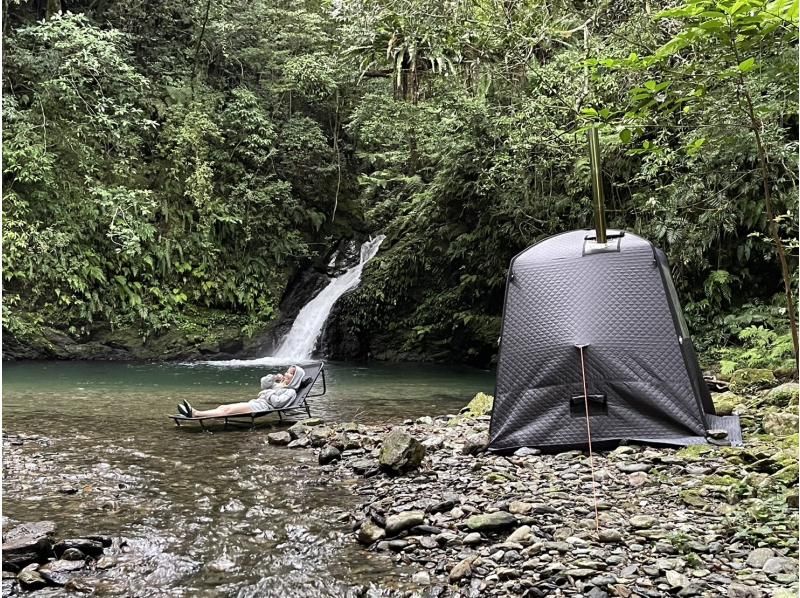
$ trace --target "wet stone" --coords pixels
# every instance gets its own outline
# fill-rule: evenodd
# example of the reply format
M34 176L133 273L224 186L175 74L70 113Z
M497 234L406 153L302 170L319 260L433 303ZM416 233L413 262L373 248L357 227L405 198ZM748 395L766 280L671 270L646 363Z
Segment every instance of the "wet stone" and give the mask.
M22 570L17 576L17 580L21 587L26 590L31 591L43 588L47 585L46 581L34 567L37 565L29 565Z
M342 456L338 448L331 446L325 446L320 452L318 457L318 461L320 465L326 465L333 462L341 460Z
M269 444L279 446L284 446L289 444L293 440L288 432L275 432L273 433L267 434L267 440Z
M357 538L360 543L366 545L370 545L382 539L386 535L384 530L368 519L361 526L358 531Z
M389 516L386 519L385 531L388 536L392 536L396 535L402 531L412 527L421 525L424 521L424 511L410 511Z

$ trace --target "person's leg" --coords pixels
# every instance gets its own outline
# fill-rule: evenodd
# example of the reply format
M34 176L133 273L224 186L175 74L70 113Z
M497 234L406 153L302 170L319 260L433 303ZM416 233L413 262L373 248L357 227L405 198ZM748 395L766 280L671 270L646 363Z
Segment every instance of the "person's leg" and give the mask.
M225 405L221 405L214 409L204 411L200 410L192 409L192 417L222 417L236 415L248 414L252 413L252 409L248 402L241 402Z

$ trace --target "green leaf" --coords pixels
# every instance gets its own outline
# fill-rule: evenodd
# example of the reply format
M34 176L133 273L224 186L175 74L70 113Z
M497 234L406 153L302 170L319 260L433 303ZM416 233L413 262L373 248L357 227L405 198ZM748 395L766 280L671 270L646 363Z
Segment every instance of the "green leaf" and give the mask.
M748 72L752 70L757 66L755 58L751 57L741 62L738 66L739 71L744 72Z
M626 144L630 143L632 138L632 134L630 130L626 128L621 131L620 130L619 136L621 141Z

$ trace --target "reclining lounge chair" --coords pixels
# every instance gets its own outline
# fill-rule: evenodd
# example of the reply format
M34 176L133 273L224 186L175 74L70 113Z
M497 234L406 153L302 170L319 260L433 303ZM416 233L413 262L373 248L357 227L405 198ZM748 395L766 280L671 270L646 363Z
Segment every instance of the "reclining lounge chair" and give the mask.
M169 415L178 427L187 422L196 422L205 430L207 430L205 422L211 420L223 420L223 430L229 426L238 427L255 427L256 419L272 414L277 414L279 419L282 419L284 414L297 411L305 411L310 418L311 414L308 399L326 394L327 389L323 361L303 366L305 374L294 399L284 407L238 415L203 417L186 417L182 415ZM321 392L317 391L311 394L321 376L322 386Z

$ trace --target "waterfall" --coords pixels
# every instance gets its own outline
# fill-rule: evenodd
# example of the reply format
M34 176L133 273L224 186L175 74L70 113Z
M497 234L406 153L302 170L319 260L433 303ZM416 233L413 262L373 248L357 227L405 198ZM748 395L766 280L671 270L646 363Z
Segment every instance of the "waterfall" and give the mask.
M307 361L311 358L318 338L334 304L344 293L358 286L364 265L376 254L386 235L379 235L373 239L363 243L360 249L360 262L332 281L301 309L294 321L292 327L272 356L249 360L212 361L204 362L210 365L285 365L297 362Z

